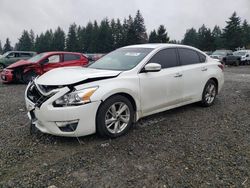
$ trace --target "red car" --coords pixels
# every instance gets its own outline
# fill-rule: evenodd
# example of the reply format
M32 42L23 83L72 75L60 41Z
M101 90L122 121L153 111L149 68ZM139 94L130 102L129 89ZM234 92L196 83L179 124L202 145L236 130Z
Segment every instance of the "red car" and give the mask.
M88 59L84 55L80 53L68 52L46 52L37 55L27 60L20 60L4 69L1 74L1 78L3 81L3 83L8 83L16 81L20 82L27 83L33 79L38 75L41 75L46 72L52 69L61 67L70 66L84 66L88 64Z

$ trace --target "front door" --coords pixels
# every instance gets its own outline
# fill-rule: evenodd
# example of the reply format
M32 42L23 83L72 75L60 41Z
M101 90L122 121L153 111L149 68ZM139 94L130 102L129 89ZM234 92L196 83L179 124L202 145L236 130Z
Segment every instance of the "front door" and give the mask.
M182 82L183 84L182 77L182 72L177 56L175 47L170 49L166 49L162 50L155 54L152 58L148 63L157 63L162 66L162 70L158 72L153 72L139 73L140 85L141 107L143 115L144 116L159 112L169 107L173 106L182 102L182 87L183 89Z

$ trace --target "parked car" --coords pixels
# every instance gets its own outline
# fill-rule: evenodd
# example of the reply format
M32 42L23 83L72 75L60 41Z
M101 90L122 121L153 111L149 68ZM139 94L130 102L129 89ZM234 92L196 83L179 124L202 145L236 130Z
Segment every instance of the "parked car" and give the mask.
M0 56L0 72L6 67L10 65L15 62L19 61L20 60L25 60L30 58L37 54L36 52L22 51L9 51Z
M106 54L84 54L89 60L91 62L95 62L96 61L105 55Z
M205 53L210 56L210 54L211 56L213 52L211 51L202 51Z
M250 51L246 50L239 50L241 51L237 51L233 52L233 55L228 55L230 56L225 57L225 64L229 65L233 65L237 66L242 65L250 64Z
M230 50L217 50L213 52L212 55L209 56L215 59L218 59L220 62L225 63L225 58L228 56L233 55L233 52Z
M77 68L71 67L54 69L37 78L28 84L25 94L26 106L28 110L28 115L32 122L31 129L36 128L45 133L62 136L75 137L88 135L97 132L102 136L107 137L117 137L126 133L134 122L143 117L156 113L188 104L198 102L207 107L213 105L217 94L221 89L224 82L223 65L219 62L211 58L196 48L182 45L170 44L146 44L144 45L137 45L120 48L106 55L92 64L85 68Z
M9 83L15 81L20 81L24 83L28 83L38 75L41 75L50 70L61 67L70 66L84 66L88 64L88 60L85 56L80 53L66 52L46 52L37 55L27 60L21 60L9 66L3 70L1 74L1 78L4 83Z

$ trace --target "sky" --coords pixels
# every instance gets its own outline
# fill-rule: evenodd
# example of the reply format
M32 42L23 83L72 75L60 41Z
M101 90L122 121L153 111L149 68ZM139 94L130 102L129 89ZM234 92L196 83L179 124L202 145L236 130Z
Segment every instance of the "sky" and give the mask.
M122 20L129 15L135 16L137 10L139 9L144 17L147 30L148 33L162 24L166 27L171 40L181 40L183 37L187 29L193 27L197 29L203 24L212 29L216 25L223 27L225 26L226 22L235 10L242 20L247 19L250 23L250 0L0 0L0 41L4 44L7 37L9 37L13 46L17 41L24 29L28 30L32 29L37 34L44 32L48 29L55 29L59 26L63 28L66 33L70 24L75 23L84 26L90 21L96 20L99 22L106 17L110 19L115 18L119 18Z

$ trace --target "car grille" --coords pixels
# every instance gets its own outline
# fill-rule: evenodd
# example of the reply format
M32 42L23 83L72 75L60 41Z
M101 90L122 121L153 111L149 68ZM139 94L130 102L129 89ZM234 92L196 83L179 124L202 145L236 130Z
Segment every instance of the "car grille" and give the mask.
M40 107L41 107L42 104L50 98L53 94L48 96L43 95L37 88L35 84L33 82L28 89L27 92L27 96L29 100L31 100L34 104L35 102L35 106Z

